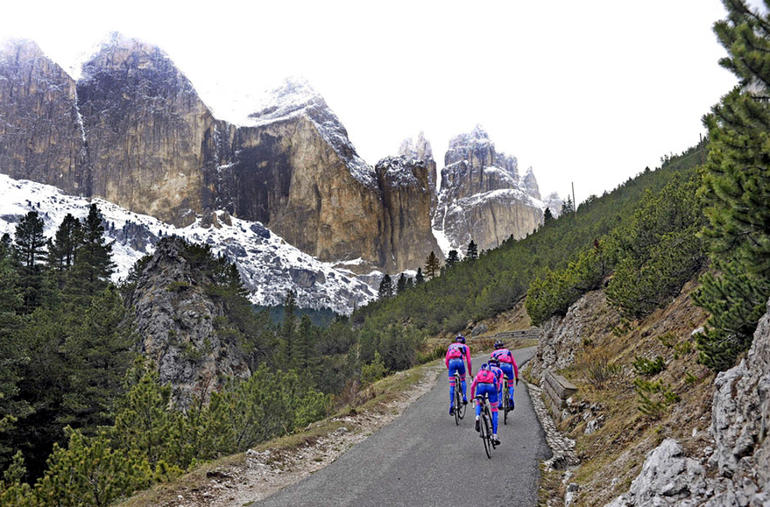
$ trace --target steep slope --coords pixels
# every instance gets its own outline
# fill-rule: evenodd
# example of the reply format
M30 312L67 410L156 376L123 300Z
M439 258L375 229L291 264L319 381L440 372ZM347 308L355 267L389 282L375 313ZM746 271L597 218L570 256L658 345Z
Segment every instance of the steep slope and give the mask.
M188 407L199 394L207 399L211 392L221 390L228 377L244 379L250 377L250 371L246 344L241 343L230 333L219 329L222 320L227 318L228 310L220 299L212 297L207 291L217 283L209 271L196 264L182 238L166 238L160 240L154 253L143 265L126 304L133 314L138 335L142 338L141 353L157 365L160 383L173 385L173 402L180 407Z
M137 212L147 214L178 225L189 225L206 206L203 193L204 140L215 125L215 120L189 81L160 49L137 40L114 34L83 67L83 76L77 83L78 103L84 121L91 171L91 189L93 194Z
M387 266L388 252L384 251L380 240L383 224L383 210L381 194L373 168L360 159L348 139L345 129L320 96L304 82L289 80L272 92L268 107L250 116L256 125L237 128L230 153L220 160L214 183L218 206L241 218L261 221L304 251L325 260L342 260L360 258L379 266Z
M335 268L329 263L323 263L292 246L258 222L252 222L230 217L226 212L210 213L196 218L193 224L181 228L162 222L156 218L131 212L107 201L69 196L54 187L0 175L0 233L7 232L12 235L21 216L34 209L43 215L46 236L52 236L66 214L70 213L79 218L85 216L89 202L96 202L107 221L106 234L112 240L114 259L117 265L116 279L125 278L134 263L148 253L152 253L158 240L163 237L177 235L193 242L210 245L215 253L221 254L237 264L253 303L268 306L281 304L288 290L296 290L299 306L311 308L329 308L339 313L350 313L354 307L364 304L375 296L375 291L349 271Z
M445 166L441 173L441 189L433 219L434 234L438 237L445 237L442 247L462 250L473 239L481 249L495 248L511 236L517 239L524 237L542 223L544 205L540 200L539 190L531 168L522 179L519 175L516 158L497 152L488 135L479 125L471 133L459 135L452 139L445 157Z
M56 185L72 194L90 195L90 179L87 169L84 131L78 109L75 82L65 71L46 57L34 42L26 40L13 40L0 47L0 171L17 178L27 178L44 183Z
M394 259L393 266L399 270L421 266L432 250L440 255L440 249L431 231L430 214L434 194L431 190L431 169L435 170L435 162L432 169L429 162L414 158L408 158L403 155L398 157L388 157L379 161L375 167L380 188L383 188L383 202L385 213L383 237L384 249L398 254Z

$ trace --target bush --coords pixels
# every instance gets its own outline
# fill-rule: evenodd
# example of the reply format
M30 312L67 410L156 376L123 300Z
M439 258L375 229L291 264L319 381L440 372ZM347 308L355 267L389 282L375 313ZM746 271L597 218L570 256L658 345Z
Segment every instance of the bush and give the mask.
M632 364L637 374L648 376L656 375L665 369L665 362L661 356L657 356L653 361L643 357L636 357L635 361Z
M616 363L610 363L606 357L601 357L589 364L587 372L587 379L596 389L601 389L607 381L621 374L622 370L622 366Z
M638 410L644 414L654 419L659 419L670 405L679 401L680 397L672 391L670 387L661 380L655 381L648 381L641 378L634 379L634 386L638 396Z
M387 371L384 365L384 363L378 351L375 351L373 359L371 363L363 365L361 369L361 379L364 384L371 384L384 377Z

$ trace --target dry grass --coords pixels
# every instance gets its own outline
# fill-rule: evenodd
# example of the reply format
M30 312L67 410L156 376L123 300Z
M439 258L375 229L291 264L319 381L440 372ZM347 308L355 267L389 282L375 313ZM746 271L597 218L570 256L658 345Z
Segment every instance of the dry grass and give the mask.
M696 362L697 355L694 346L682 345L691 342L690 332L705 321L705 313L692 304L689 295L695 287L691 282L668 307L657 311L643 320L630 323L623 332L611 333L603 323L600 329L585 329L591 340L586 340L573 365L561 372L578 387L577 400L600 405L599 413L605 420L603 426L588 436L584 432L587 423L579 412L560 423L560 429L576 442L576 450L582 462L569 481L580 484L576 505L602 505L627 489L640 470L647 453L667 437L678 438L686 449L701 446L710 417L713 374ZM637 375L632 365L637 356L665 358L666 369L648 379L661 380L670 386L681 399L657 420L638 411L638 401L633 382ZM541 487L552 490L544 492L540 498L563 497L562 484L545 476ZM595 309L597 314L606 313L604 298L599 298ZM664 334L669 339L659 340ZM691 435L695 427L697 436Z

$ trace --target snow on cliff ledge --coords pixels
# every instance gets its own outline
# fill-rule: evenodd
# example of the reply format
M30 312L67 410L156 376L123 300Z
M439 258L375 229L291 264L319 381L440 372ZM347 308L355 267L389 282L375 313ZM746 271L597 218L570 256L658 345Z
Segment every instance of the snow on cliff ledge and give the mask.
M376 297L374 290L351 272L320 261L290 245L258 222L252 222L229 217L230 225L218 220L220 227L204 227L200 218L188 227L178 228L146 215L137 214L98 198L90 199L66 195L55 187L24 180L16 180L0 173L0 234L7 232L13 236L17 222L29 211L38 211L45 223L45 233L49 238L53 235L67 213L79 218L86 216L90 202L97 204L107 224L106 234L113 247L113 259L117 266L114 281L124 278L133 264L143 256L154 251L155 244L161 236L176 235L192 242L211 245L213 252L224 255L237 265L253 303L264 305L281 305L288 289L296 289L299 306L309 308L329 308L339 313L350 314L356 305L361 306ZM219 217L225 218L221 211Z
M352 175L356 180L370 188L375 188L377 184L374 169L361 158L357 153L349 138L346 130L338 118L326 103L322 96L303 78L292 77L285 80L280 86L265 94L257 111L248 115L248 120L244 125L257 126L266 125L274 122L289 120L304 115L312 121L325 141L334 149L337 154L348 166Z

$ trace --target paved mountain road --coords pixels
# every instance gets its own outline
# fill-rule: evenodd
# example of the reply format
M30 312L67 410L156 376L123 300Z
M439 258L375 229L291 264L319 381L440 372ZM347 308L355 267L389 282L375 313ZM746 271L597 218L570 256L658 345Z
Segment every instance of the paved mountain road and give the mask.
M509 414L508 426L503 425L501 411L498 435L503 443L494 452L491 461L486 457L481 440L473 428L474 418L470 403L464 419L458 427L448 413L448 385L446 373L442 373L436 386L413 404L396 420L351 449L329 466L253 505L265 506L338 505L370 506L375 505L515 505L526 506L537 505L538 463L550 455L542 429L533 410L525 385L521 382L515 393L516 410ZM513 351L521 365L534 355L535 347ZM473 359L475 370L484 361L479 357Z

